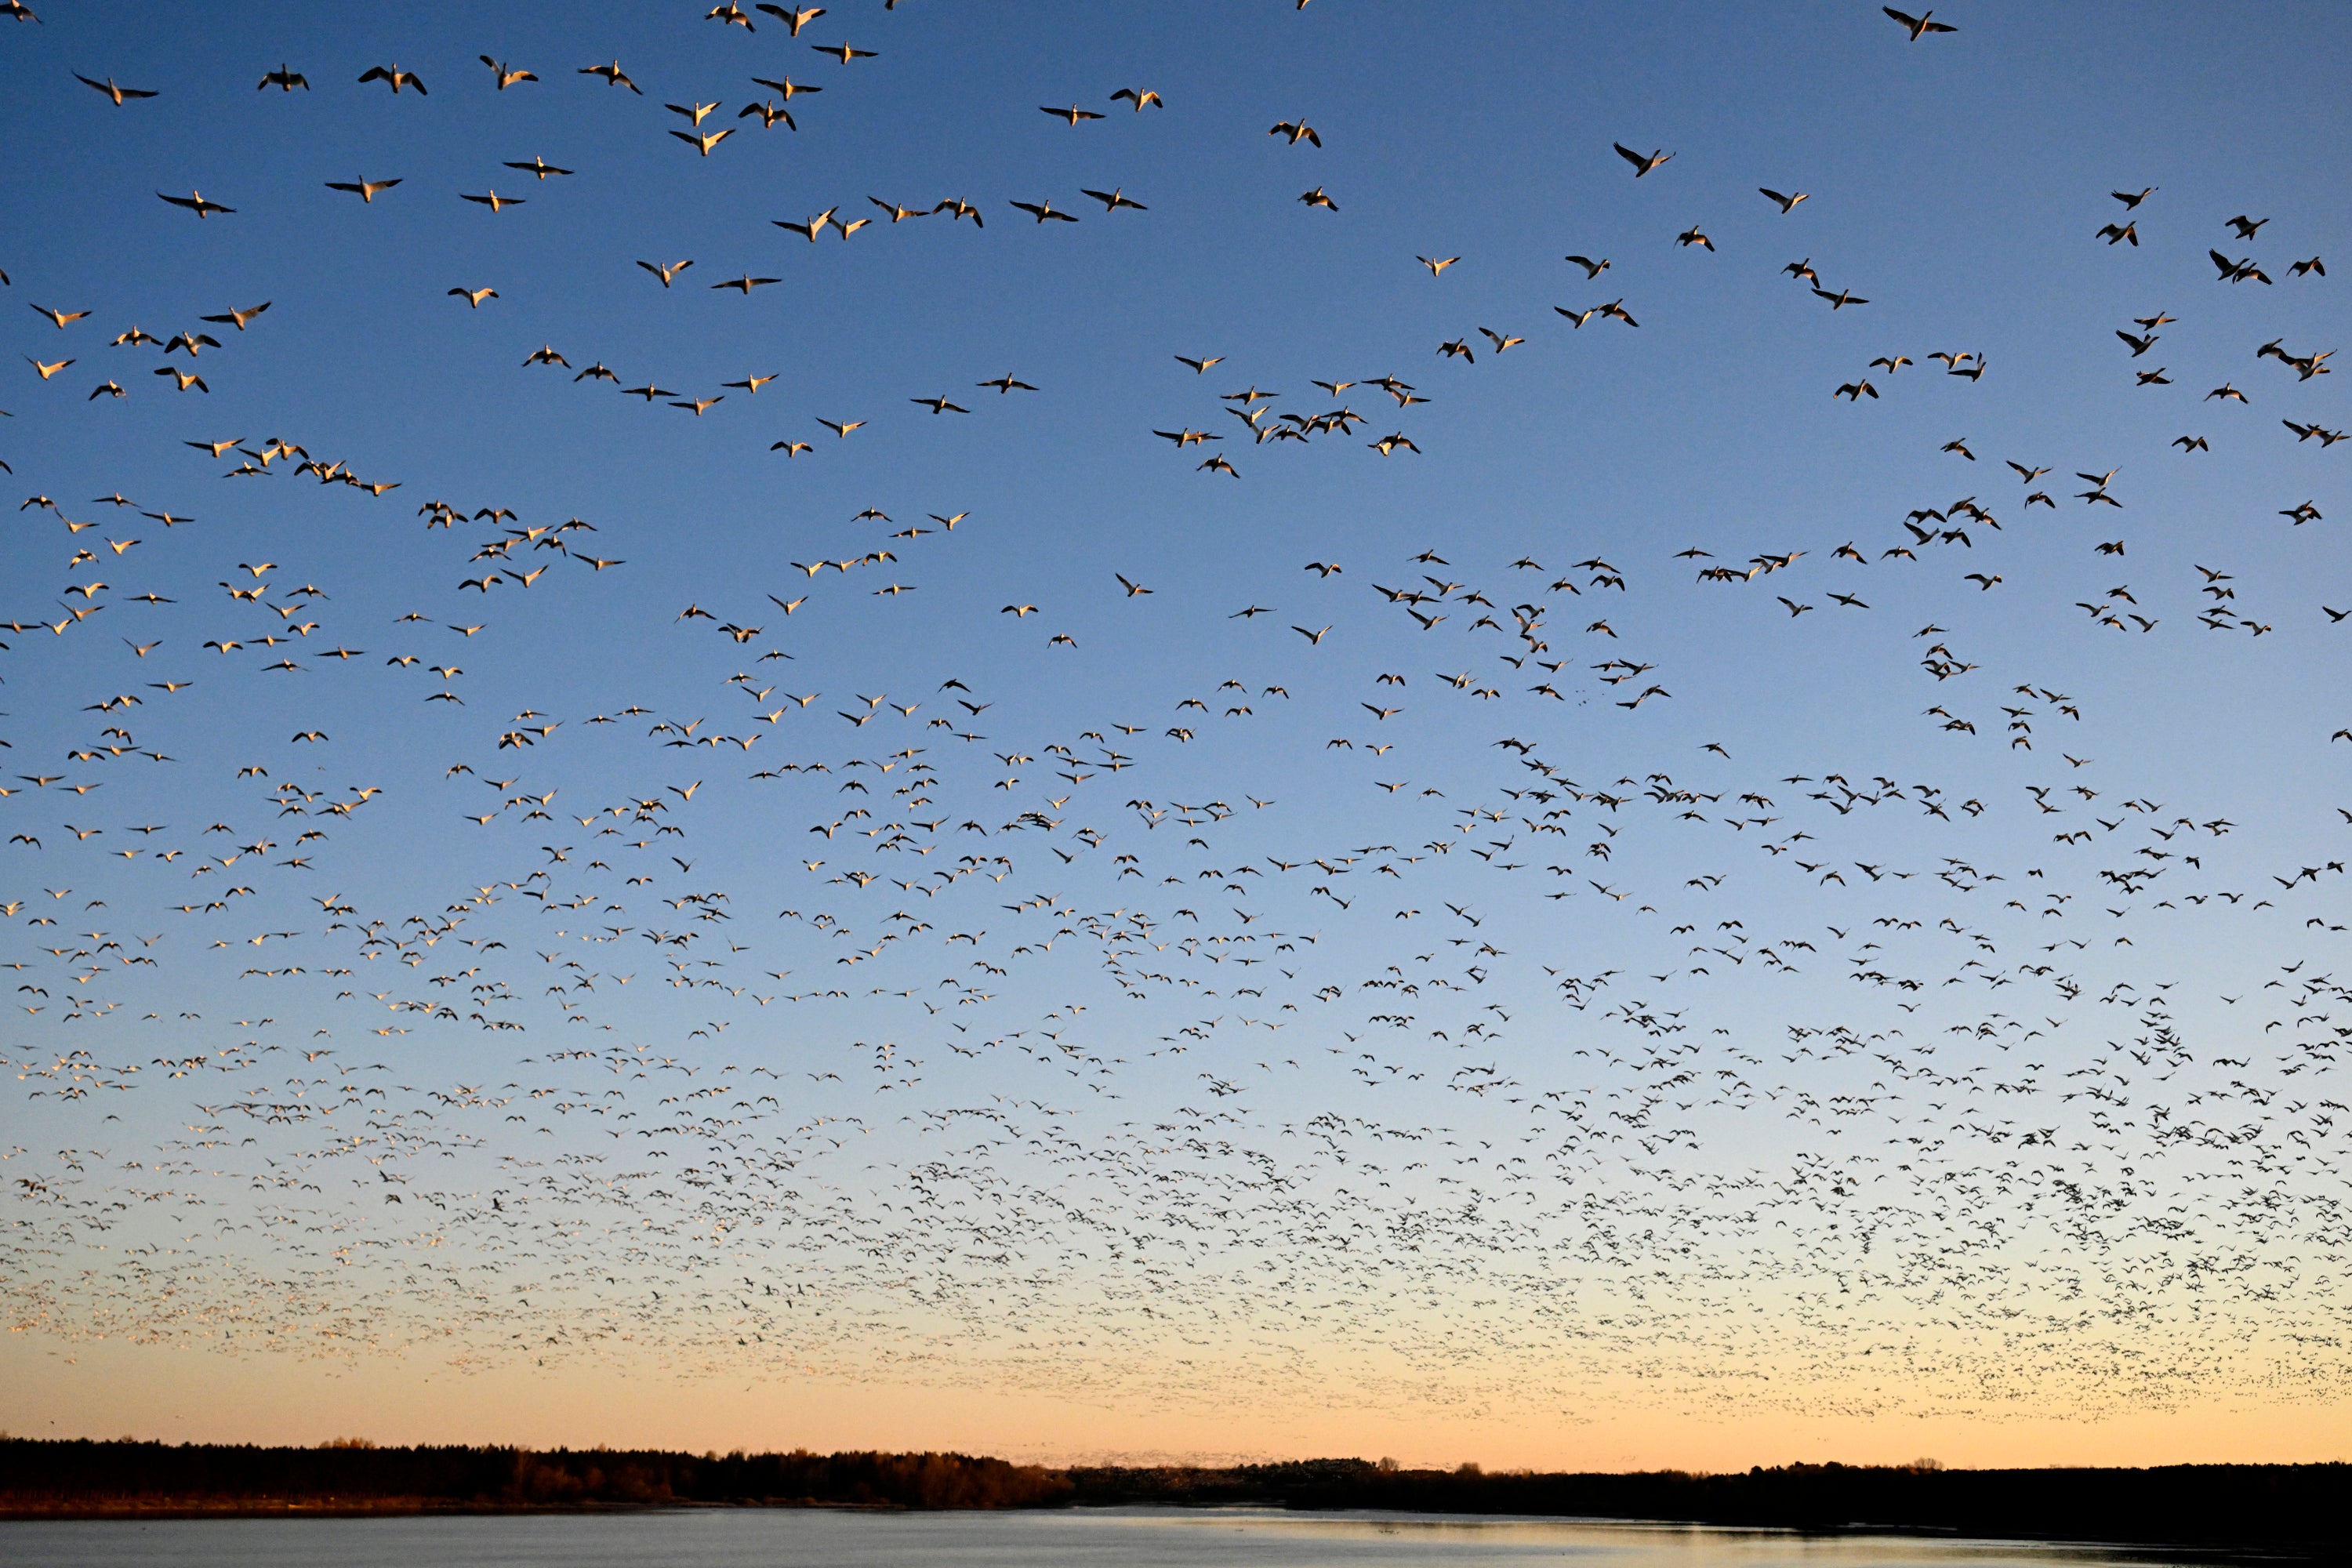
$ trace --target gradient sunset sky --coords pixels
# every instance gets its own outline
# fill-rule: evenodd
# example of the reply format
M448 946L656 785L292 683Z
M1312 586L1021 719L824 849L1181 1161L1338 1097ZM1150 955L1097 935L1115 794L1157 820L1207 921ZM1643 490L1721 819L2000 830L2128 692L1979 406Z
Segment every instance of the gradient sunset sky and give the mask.
M1951 5L1919 39L1873 5L842 2L808 19L691 3L147 6L36 0L38 20L0 21L4 459L19 490L0 566L0 899L14 999L0 1162L0 1428L28 1436L969 1449L1024 1458L1330 1454L1576 1468L1938 1458L1950 1464L2340 1458L2346 1450L2345 874L2352 817L2342 391L2346 35L2337 7Z

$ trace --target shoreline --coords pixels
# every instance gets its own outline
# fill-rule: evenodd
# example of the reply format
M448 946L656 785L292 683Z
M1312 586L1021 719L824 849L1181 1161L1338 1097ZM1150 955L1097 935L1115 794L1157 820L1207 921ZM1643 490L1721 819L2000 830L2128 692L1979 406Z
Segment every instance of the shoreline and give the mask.
M895 1503L782 1498L712 1500L708 1500L535 1501L445 1499L426 1497L361 1498L326 1496L311 1498L236 1497L217 1499L179 1498L59 1500L53 1505L14 1500L0 1502L0 1522L143 1519L396 1518L436 1516L487 1517L493 1516L614 1515L737 1510L775 1510L888 1513L925 1511L1002 1512L1006 1510L924 1510Z
M856 1511L1024 1511L1128 1507L1199 1512L1242 1507L1306 1519L1370 1513L1415 1520L1559 1521L1679 1529L1759 1530L1826 1538L1864 1536L2123 1546L2175 1556L2352 1561L2352 1464L1959 1470L1923 1463L1896 1467L1794 1464L1730 1472L1486 1472L1472 1465L1440 1471L1338 1458L1213 1467L1041 1467L948 1452L707 1452L457 1445L380 1447L352 1442L314 1448L0 1438L0 1519L11 1521L637 1514L657 1510L835 1509Z
M2104 1551L2183 1563L2310 1563L2340 1561L2341 1553L2330 1543L2254 1540L2243 1542L2100 1537L2047 1533L1980 1533L1948 1525L1864 1521L1805 1524L1744 1522L1687 1518L1504 1513L1296 1506L1271 1501L1075 1500L1016 1508L929 1508L808 1498L542 1502L425 1498L325 1498L60 1500L55 1506L0 1501L0 1523L282 1520L613 1516L716 1511L825 1511L881 1514L940 1513L1019 1514L1091 1512L1127 1509L1199 1514L1244 1511L1269 1517L1352 1519L1460 1524L1548 1525L1764 1534L1802 1539L1889 1538L1935 1540L1958 1544L2016 1545L2063 1551Z

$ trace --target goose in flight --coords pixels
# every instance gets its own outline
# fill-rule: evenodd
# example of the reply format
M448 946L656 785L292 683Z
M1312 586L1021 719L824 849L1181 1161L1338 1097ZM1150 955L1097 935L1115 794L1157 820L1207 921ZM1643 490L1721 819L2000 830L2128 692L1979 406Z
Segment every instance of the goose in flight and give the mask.
M486 194L478 195L461 193L462 198L475 204L487 205L494 214L505 206L525 205L523 199L500 195L492 189Z
M396 97L404 87L414 89L420 96L426 95L427 89L419 78L395 64L389 67L375 67L363 73L357 79L361 84L379 79L386 82Z
M1124 208L1139 211L1149 210L1146 205L1123 196L1121 188L1116 188L1108 193L1088 189L1082 189L1082 195L1103 203L1107 214Z
M813 245L830 223L837 208L830 208L801 224L780 220L772 220L772 226L803 235Z
M1054 106L1040 106L1040 111L1065 121L1074 128L1083 121L1106 118L1102 112L1081 110L1075 103L1066 108Z
M1916 17L1890 6L1882 6L1884 13L1908 32L1909 41L1916 43L1925 35L1934 33L1955 33L1958 29L1952 26L1933 21L1931 9Z
M530 70L510 68L505 62L494 59L486 54L478 57L480 62L492 70L497 90L502 91L509 87L526 81L539 81L539 78Z
M580 68L576 74L603 77L611 87L627 87L632 92L642 95L642 89L626 75L615 59L606 65Z
M1311 126L1301 120L1278 122L1269 129L1268 134L1274 136L1287 136L1287 144L1295 146L1303 138L1319 149L1322 145L1318 132Z
M250 321L269 310L271 301L265 301L258 305L242 310L235 310L220 314L200 317L205 322L231 324L236 331L243 331Z
M158 97L157 91L125 88L116 83L110 76L101 82L75 72L76 79L89 87L106 96L119 108L130 100Z
M326 182L326 188L359 195L364 203L371 205L374 195L402 184L402 178L396 177L379 181Z
M1112 101L1129 101L1138 114L1147 106L1166 107L1160 95L1156 90L1124 88L1109 95Z
M232 214L236 210L204 198L199 191L192 191L188 197L173 196L157 192L158 197L170 204L192 211L201 219L214 214Z
M306 78L301 73L290 71L282 62L280 67L264 76L257 85L257 90L264 90L272 86L278 86L282 92L289 92L298 85L307 91L310 89Z
M1760 194L1779 205L1783 215L1790 213L1796 205L1809 199L1808 194L1801 192L1785 195L1769 188L1758 187Z
M778 5L762 3L755 5L755 10L779 17L787 26L789 35L797 38L803 27L810 22L826 14L825 7L816 6L789 10Z
M1646 156L1637 153L1622 143L1612 143L1616 153L1633 165L1636 179L1643 177L1674 157L1674 153L1654 150Z

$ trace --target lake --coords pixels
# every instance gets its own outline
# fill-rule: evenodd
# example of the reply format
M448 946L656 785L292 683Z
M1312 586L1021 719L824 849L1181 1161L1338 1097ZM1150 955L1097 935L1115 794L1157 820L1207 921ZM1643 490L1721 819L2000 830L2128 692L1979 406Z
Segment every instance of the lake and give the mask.
M1861 1535L1830 1537L1678 1526L1369 1514L1296 1514L1251 1510L1126 1509L987 1513L875 1513L817 1510L712 1510L616 1514L0 1522L0 1561L15 1568L1382 1568L1571 1562L1582 1568L2084 1568L2161 1561L2158 1554L2122 1548Z

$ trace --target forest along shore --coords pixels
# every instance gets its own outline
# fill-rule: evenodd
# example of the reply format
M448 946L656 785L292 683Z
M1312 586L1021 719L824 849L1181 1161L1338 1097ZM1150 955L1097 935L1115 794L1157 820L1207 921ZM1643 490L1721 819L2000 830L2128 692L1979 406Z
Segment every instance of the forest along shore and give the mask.
M2352 1466L2342 1464L1965 1470L1923 1464L1895 1467L1798 1464L1731 1472L1551 1473L1413 1469L1349 1458L1214 1468L1044 1468L954 1453L715 1453L459 1446L394 1447L349 1441L316 1447L0 1439L0 1518L310 1515L576 1510L687 1506L765 1506L942 1510L1156 1504L1666 1521L1825 1531L1884 1531L2247 1549L2324 1558L2352 1552Z

